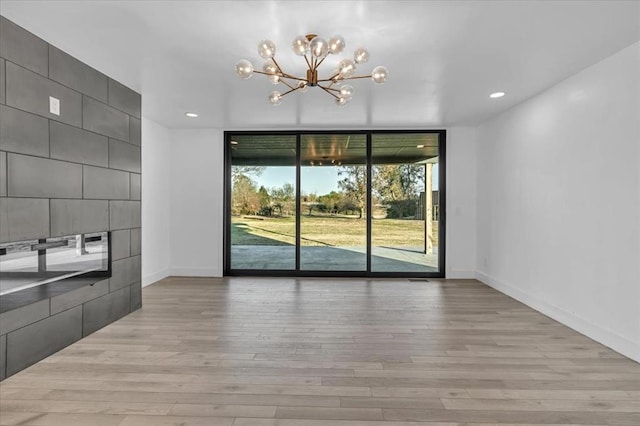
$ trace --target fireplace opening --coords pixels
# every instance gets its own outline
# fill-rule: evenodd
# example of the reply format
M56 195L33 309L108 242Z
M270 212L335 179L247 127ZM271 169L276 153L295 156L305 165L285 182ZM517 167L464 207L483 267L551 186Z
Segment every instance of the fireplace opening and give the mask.
M30 240L0 244L0 296L73 277L111 277L110 232L97 232L34 240Z

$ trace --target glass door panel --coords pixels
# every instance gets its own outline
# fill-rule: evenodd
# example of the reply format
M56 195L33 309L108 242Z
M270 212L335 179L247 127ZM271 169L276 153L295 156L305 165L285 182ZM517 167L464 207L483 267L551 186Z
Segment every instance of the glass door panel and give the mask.
M231 195L230 206L231 210L230 237L231 242L230 265L232 269L247 270L296 270L296 135L255 135L231 135L227 139L231 152Z
M404 273L433 273L439 271L438 247L438 208L439 204L438 175L439 141L436 133L379 133L372 135L372 159L371 272Z
M367 223L366 219L367 191L367 175L366 134L302 134L301 138L300 242L300 270L312 271L367 271Z

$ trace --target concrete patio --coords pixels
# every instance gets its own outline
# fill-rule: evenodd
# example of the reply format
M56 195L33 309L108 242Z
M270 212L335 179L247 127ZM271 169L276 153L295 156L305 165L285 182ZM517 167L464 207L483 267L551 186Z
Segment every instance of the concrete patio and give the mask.
M301 271L366 271L366 247L337 247L303 246L300 251L301 259ZM385 247L373 247L371 260L372 272L400 272L429 273L438 271L438 256L436 247L433 254L425 255L420 248L406 247L399 248ZM231 269L284 270L295 270L295 246L239 245L233 245L231 251Z

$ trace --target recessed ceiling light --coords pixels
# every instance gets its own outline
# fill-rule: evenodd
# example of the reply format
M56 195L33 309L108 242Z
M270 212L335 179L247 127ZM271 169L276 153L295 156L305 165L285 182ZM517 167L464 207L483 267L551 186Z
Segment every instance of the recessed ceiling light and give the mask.
M496 92L491 94L490 93L490 98L499 98L504 96L505 94L505 92Z
M419 145L417 145L416 148L423 148L426 146L422 144Z
M231 140L230 143L232 145L237 145L238 143L237 141L233 140Z
M193 112L186 112L185 114L187 117L194 118L198 117L198 114Z

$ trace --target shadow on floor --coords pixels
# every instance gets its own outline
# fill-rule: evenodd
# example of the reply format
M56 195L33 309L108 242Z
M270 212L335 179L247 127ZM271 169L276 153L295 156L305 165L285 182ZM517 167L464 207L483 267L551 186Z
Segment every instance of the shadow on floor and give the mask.
M362 247L313 247L302 247L300 252L301 270L306 271L366 271L366 249ZM295 246L267 245L233 245L231 251L231 265L232 269L289 270L295 269ZM438 259L437 254L426 255L420 252L401 248L375 247L371 258L372 272L437 272Z

